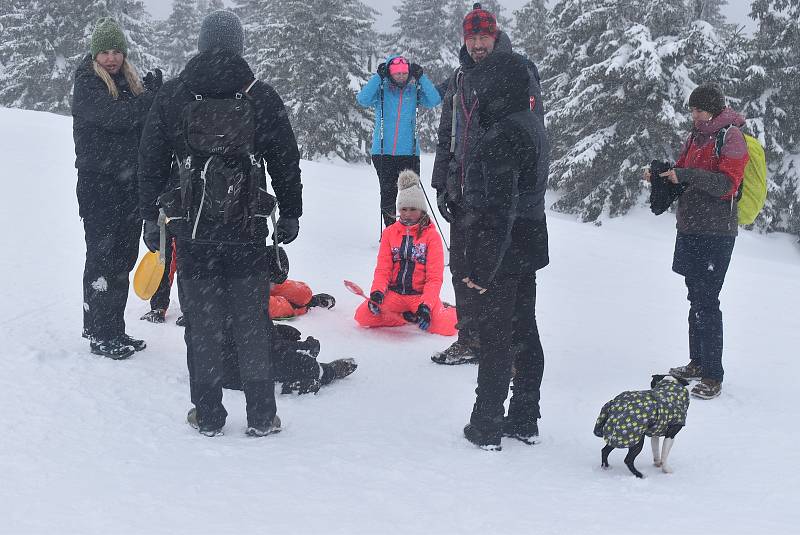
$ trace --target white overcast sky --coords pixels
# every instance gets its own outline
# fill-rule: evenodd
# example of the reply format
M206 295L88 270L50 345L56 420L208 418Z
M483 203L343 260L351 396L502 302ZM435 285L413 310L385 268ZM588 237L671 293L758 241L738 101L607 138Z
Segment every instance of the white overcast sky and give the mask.
M368 5L377 10L380 14L377 19L376 28L381 31L385 31L391 28L395 13L392 7L401 3L400 1L386 0L362 0ZM750 0L730 0L727 8L729 21L742 25L752 30L754 25L752 20L747 16L750 11ZM172 0L144 0L151 14L157 18L166 18L171 11ZM508 16L514 10L525 4L528 0L506 0L500 2Z

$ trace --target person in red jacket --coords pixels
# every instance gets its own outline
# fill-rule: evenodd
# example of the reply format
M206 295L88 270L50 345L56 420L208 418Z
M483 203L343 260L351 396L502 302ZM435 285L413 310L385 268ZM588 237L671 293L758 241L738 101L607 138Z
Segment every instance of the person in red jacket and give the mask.
M457 335L456 322L456 308L444 307L439 296L443 280L444 256L441 238L428 217L425 200L417 174L411 170L404 170L398 178L398 192L396 206L401 218L383 230L369 301L364 302L355 312L355 320L363 327L397 326L415 322L420 329L447 336Z
M686 188L679 198L676 214L677 233L672 270L684 277L690 303L688 322L690 363L671 369L669 374L689 380L700 379L690 392L694 398L711 399L720 395L724 372L722 364L723 342L723 324L719 297L731 258L738 229L738 195L749 158L746 142L740 129L745 123L744 117L726 105L724 95L720 87L714 84L702 84L690 94L689 103L694 125L674 167L660 175L674 184L681 184ZM650 174L646 171L645 180L651 180Z

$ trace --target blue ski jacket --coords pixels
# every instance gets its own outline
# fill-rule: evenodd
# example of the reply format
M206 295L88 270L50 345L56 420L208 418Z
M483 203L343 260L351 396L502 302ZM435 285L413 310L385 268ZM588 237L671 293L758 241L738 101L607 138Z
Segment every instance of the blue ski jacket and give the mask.
M414 141L415 132L416 110L418 104L430 109L441 103L441 96L425 73L417 80L410 78L404 87L397 86L389 77L383 79L375 73L357 95L357 102L364 107L375 107L375 117L372 150L372 155L420 155L419 147ZM386 58L387 65L397 55L393 55ZM381 133L383 133L383 151L381 145Z

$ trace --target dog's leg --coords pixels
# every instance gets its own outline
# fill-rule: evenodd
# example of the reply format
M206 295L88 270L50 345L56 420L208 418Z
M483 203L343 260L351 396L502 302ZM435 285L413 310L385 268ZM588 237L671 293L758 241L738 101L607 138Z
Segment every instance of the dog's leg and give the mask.
M636 458L643 448L644 440L644 436L642 436L638 443L629 449L624 461L626 465L633 474L638 478L644 478L644 475L635 468L634 463Z
M608 456L614 447L607 444L601 451L601 467L604 469L609 469L610 467L608 461Z
M656 467L660 467L662 464L662 457L660 451L660 438L657 436L651 436L651 445L653 456L653 462Z
M674 438L683 426L676 424L668 427L663 444L663 448L661 454L661 459L662 463L661 468L664 473L672 473L672 469L668 466L667 462L671 448L674 442Z

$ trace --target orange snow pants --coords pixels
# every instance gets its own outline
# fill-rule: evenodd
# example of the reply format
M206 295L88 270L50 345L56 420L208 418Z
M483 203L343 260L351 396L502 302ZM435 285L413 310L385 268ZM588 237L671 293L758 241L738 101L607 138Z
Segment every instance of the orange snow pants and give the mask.
M308 311L308 304L312 298L312 291L306 283L292 280L287 280L281 284L273 285L270 291L269 308L269 314L271 319L278 318L284 318L302 315Z
M365 327L399 326L409 324L402 316L402 312L410 311L415 314L422 301L422 295L402 295L390 290L386 294L383 302L380 306L381 312L377 315L373 315L368 309L368 301L364 301L356 310L354 317L358 324ZM446 336L452 336L457 334L456 324L457 320L456 313L456 308L452 307L445 308L437 297L436 302L431 305L431 324L429 328L429 332Z

